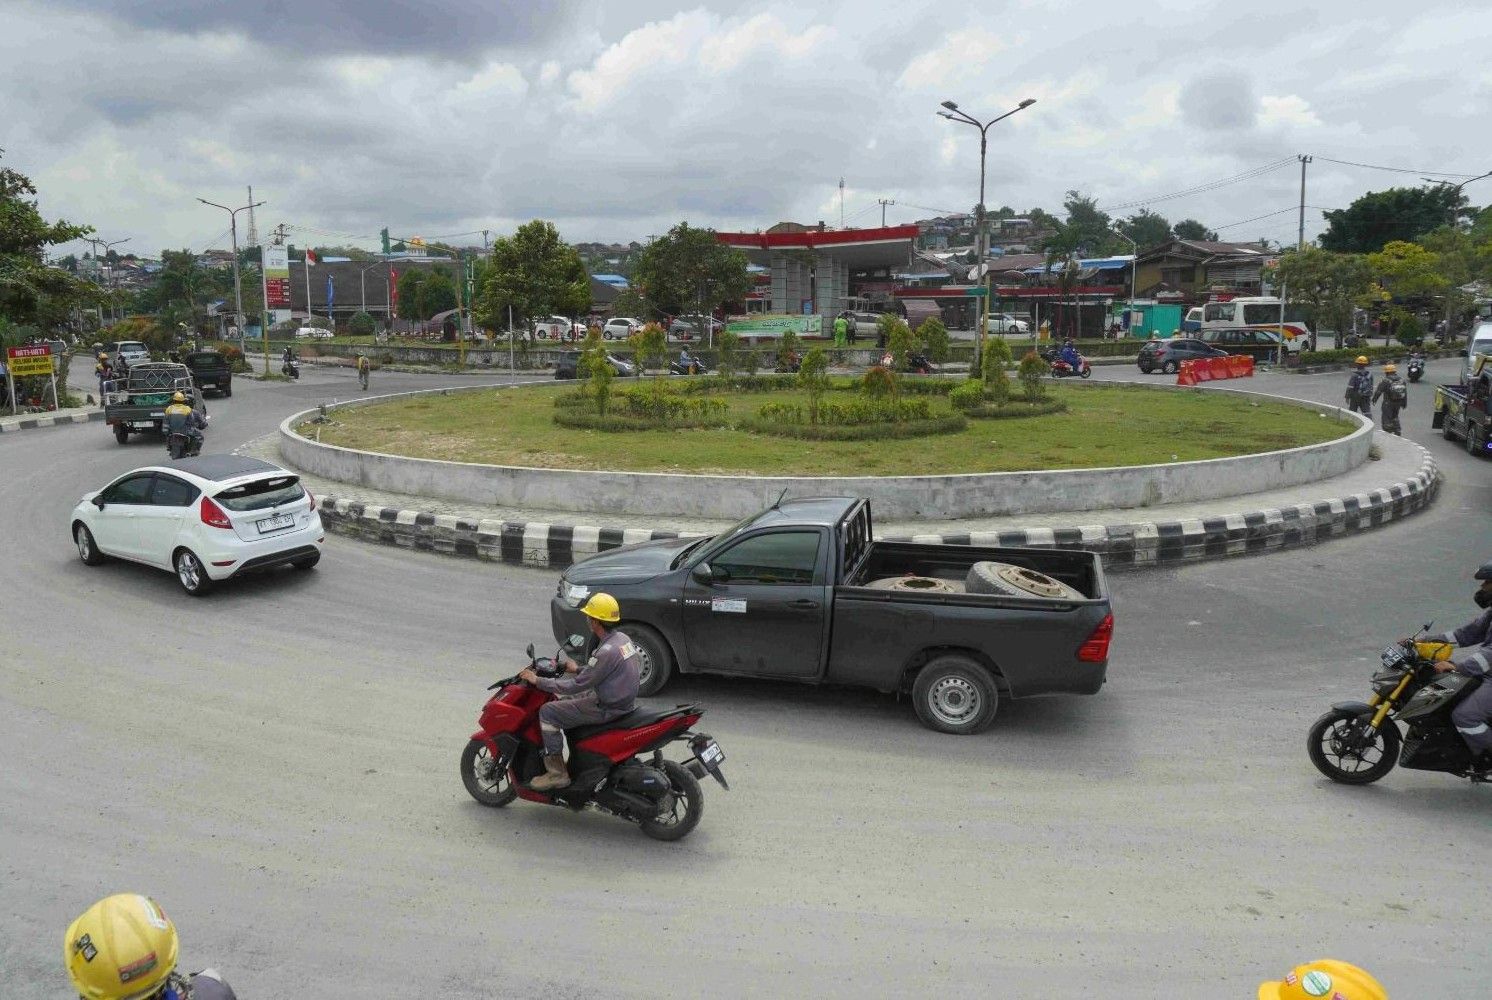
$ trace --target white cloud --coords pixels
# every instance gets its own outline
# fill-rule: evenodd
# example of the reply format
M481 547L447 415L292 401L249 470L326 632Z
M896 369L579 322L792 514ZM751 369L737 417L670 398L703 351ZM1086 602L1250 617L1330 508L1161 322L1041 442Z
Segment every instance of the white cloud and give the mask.
M983 71L994 57L1007 48L1008 44L1002 37L987 29L975 26L947 33L938 47L920 54L909 62L897 81L898 86L914 89L933 90L963 82Z
M543 63L540 70L539 80L541 84L547 86L552 84L559 79L561 68L559 61L550 60Z
M1267 126L1283 125L1304 126L1319 126L1321 121L1305 100L1297 95L1292 94L1284 96L1265 95L1261 97L1257 120L1260 125Z

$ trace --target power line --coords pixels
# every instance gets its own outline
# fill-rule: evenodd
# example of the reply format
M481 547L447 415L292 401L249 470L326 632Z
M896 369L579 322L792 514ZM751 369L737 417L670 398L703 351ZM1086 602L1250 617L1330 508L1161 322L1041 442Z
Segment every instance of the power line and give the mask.
M1393 167L1335 159L1324 156L1316 156L1320 160L1337 164L1376 170L1415 175L1428 175L1451 178L1468 178L1476 176L1472 174L1444 172Z
M1296 162L1295 154L1272 162L1255 167L1237 174L1211 181L1188 189L1114 205L1102 206L1100 210L1111 213L1118 210L1146 206L1154 203L1171 200L1211 191L1226 186L1259 177Z
M1241 221L1208 228L1219 231L1229 228L1233 228L1276 216L1289 212L1298 211L1298 206L1292 205L1285 208L1247 219ZM1313 208L1316 206L1305 206L1309 208Z

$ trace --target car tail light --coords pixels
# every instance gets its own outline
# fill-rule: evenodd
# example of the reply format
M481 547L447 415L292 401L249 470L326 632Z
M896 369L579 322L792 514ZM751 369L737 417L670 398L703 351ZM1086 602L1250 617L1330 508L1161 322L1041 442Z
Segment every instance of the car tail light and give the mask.
M1082 662L1098 663L1106 661L1113 631L1114 619L1112 614L1107 614L1079 648L1077 655L1077 659Z
M305 490L309 503L309 511L316 511L316 503L314 495L310 490Z
M200 507L201 522L210 527L232 530L232 524L225 512L210 497L203 497Z

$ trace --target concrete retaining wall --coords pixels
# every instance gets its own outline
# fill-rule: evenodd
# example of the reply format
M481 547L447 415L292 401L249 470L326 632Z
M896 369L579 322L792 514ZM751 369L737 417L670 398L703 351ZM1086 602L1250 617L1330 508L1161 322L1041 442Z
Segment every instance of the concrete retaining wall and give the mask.
M1154 465L1076 470L903 477L761 477L584 471L496 466L428 460L353 450L308 440L292 429L316 414L313 409L290 417L280 426L280 453L291 465L326 478L383 491L487 505L597 513L737 518L759 511L786 489L789 496L848 495L870 497L879 516L888 520L938 520L1101 509L1122 509L1211 500L1300 485L1344 474L1368 459L1373 422L1352 414L1358 428L1342 438L1311 446L1231 458ZM411 395L490 390L492 386L471 386L349 401L338 406L367 405ZM1309 412L1335 415L1345 411L1318 403L1290 399ZM1281 398L1228 387L1200 391L1227 391L1274 400ZM1154 385L1145 391L1199 391Z

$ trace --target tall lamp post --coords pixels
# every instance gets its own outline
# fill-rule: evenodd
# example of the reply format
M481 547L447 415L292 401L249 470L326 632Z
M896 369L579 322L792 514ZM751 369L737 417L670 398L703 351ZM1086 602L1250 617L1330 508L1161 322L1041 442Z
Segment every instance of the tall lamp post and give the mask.
M264 205L265 200L234 208L214 203L198 197L196 200L208 206L219 208L230 213L230 230L232 241L232 263L235 297L235 322L242 345L244 327L241 294L240 270L236 237L236 213Z
M980 184L979 201L976 208L976 248L977 272L984 292L980 313L974 370L978 372L982 363L989 307L989 288L987 256L988 238L985 222L985 172L988 129L994 124L1036 103L1035 99L1027 98L1019 103L1017 107L986 122L982 122L963 111L952 100L940 102L945 110L937 112L940 116L952 121L971 125L980 131Z
M1448 225L1454 230L1456 226L1458 214L1457 202L1461 191L1467 184L1492 176L1492 171L1468 179L1458 184L1451 186L1444 181L1435 182L1428 178L1421 178L1425 181L1450 186L1453 194L1449 200L1448 215ZM1451 290L1447 288L1446 299L1445 324L1445 335L1448 340L1451 334L1450 327L1452 312L1452 299Z
M1128 329L1128 315L1132 313L1135 296L1135 284L1138 254L1136 241L1129 237L1124 233L1116 228L1111 227L1110 231L1131 244L1132 250L1132 257L1130 273L1130 289L1129 302L1126 312L1127 316L1125 325Z
M89 243L93 245L95 263L101 258L97 247L103 246L105 256L115 246L131 241L129 237L118 240L110 241L94 238L86 238ZM115 286L115 281L113 269L111 264L110 269L109 289L113 290ZM98 309L100 324L102 328L102 310ZM111 316L115 310L115 303L111 301Z

